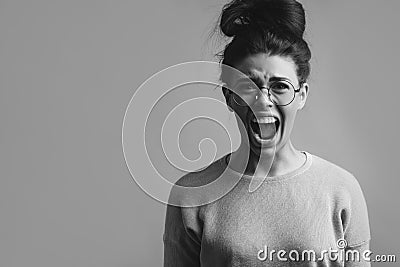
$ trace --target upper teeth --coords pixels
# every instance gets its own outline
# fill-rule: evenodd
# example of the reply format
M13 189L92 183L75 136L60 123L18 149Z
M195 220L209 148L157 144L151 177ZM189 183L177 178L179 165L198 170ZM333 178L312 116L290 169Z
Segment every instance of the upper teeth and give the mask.
M254 117L252 119L253 122L264 123L274 123L278 120L274 117L262 117L258 118Z

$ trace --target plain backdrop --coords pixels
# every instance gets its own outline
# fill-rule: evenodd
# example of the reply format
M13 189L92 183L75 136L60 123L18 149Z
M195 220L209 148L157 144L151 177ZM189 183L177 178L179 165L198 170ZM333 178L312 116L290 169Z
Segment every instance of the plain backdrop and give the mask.
M122 122L125 110L136 88L154 73L174 64L194 60L217 60L213 55L222 47L209 38L209 32L217 19L224 1L207 0L89 1L44 1L0 0L0 7L0 233L0 266L8 267L119 266L161 266L165 205L149 197L134 182L125 164L121 143ZM293 134L293 141L296 147L325 158L347 169L356 176L363 190L368 205L372 238L371 249L375 254L395 254L399 257L399 162L399 74L400 20L398 13L400 2L396 0L304 0L308 23L306 37L313 53L310 95L306 107L298 116ZM184 141L188 150L197 148ZM397 266L386 263L372 266ZM146 158L137 158L137 165Z

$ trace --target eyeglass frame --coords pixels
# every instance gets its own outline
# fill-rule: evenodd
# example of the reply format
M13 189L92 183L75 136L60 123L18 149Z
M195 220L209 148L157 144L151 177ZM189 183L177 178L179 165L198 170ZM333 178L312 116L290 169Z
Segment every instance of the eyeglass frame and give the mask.
M296 94L296 93L300 92L301 88L304 84L302 81L297 89L296 88L293 84L293 83L288 80L285 79L284 81L290 84L292 87L294 91L293 97L291 101L288 103L284 105L279 104L274 101L270 98L271 95L270 90L270 86L266 86L258 87L261 93L264 94L262 90L265 89L267 89L268 94L267 92L268 99L276 105L279 106L286 106L292 103L295 98ZM246 105L240 105L235 99L235 97L233 97L233 101L234 101L236 105L243 107L248 106L246 102ZM258 96L259 94L258 92L255 96L256 101L258 100ZM278 82L280 81L275 81L271 84Z

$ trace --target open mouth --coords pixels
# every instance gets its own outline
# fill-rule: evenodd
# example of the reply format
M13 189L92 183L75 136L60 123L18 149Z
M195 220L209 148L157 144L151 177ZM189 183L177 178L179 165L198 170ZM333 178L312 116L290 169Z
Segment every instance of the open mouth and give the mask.
M270 116L255 118L257 117L253 116L250 118L250 122L249 124L252 134L256 140L260 143L273 140L279 128L279 124L280 124L279 120L275 117Z

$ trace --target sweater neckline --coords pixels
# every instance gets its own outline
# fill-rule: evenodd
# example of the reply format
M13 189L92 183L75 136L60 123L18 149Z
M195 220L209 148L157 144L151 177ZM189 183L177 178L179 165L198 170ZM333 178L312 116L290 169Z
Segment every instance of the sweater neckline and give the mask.
M242 179L246 181L250 181L253 179L259 180L264 178L264 183L281 181L293 178L303 173L309 169L312 164L312 155L306 151L301 151L306 157L306 161L298 168L288 173L280 175L273 176L269 176L265 178L260 176L256 176L244 174L238 172L228 167L228 163L231 153L226 154L226 155L221 158L220 163L222 166L224 170L224 172L237 176L241 176Z

